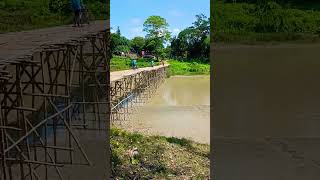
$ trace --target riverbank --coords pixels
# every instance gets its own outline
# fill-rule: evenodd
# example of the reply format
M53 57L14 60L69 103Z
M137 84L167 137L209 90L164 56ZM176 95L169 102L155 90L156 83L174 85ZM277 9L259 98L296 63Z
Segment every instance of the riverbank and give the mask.
M209 177L210 161L210 152L209 145L197 143L193 141L182 138L167 137L161 136L148 136L137 133L130 133L126 131L115 128L111 128L112 163L112 173L114 178L149 178L158 179L162 178L179 179L189 179L193 178L198 179L206 179ZM139 155L131 160L128 152L134 148L137 148Z
M180 75L209 75L210 73L210 64L201 63L193 62L184 62L172 59L168 59L170 60L166 60L166 61L170 66L168 74L169 76ZM131 61L131 59L127 57L115 56L111 59L110 70L111 72L125 70L131 69L130 65ZM138 68L149 67L150 67L150 60L149 60L141 58L137 60ZM155 61L155 65L159 65L160 63Z
M259 3L254 1L251 3L247 3L240 0L236 3L228 2L221 0L217 0L213 10L213 15L211 18L215 20L212 24L215 24L212 35L213 42L235 42L247 44L258 44L266 42L285 42L289 41L303 43L309 43L320 42L320 16L319 3L314 3L294 2L290 3L273 2Z
M119 56L114 55L110 62L110 70L111 72L116 71L126 70L131 69L131 59L129 57L125 57ZM150 61L146 59L140 58L137 59L137 64L138 68L149 67L150 67ZM159 66L159 62L154 62L156 67L158 64Z
M170 65L169 72L170 76L179 75L209 75L210 73L210 64L201 63L193 62L183 62L175 60L168 60L168 62Z

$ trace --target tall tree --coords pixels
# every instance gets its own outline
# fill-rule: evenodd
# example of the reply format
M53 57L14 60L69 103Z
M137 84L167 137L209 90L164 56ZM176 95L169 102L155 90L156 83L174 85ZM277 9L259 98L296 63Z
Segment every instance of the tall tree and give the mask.
M122 52L129 52L130 50L130 41L126 38L122 36L121 35L119 27L118 28L116 33L111 33L111 39L110 46L112 55L113 54L120 54Z
M196 20L193 24L193 26L187 28L181 31L171 42L171 52L172 56L191 60L192 59L200 59L205 62L208 62L209 57L210 45L210 19L205 16L206 15L201 14L200 15L196 15Z
M119 26L117 28L116 34L120 36L121 36L121 32Z
M169 41L171 37L171 35L168 29L169 25L165 19L160 16L149 16L145 21L143 25L144 28L143 31L147 32L146 37L146 45L147 49L151 50L151 52L155 53L156 56L158 60L158 58L161 54L163 52L163 48L164 48L163 44Z
M145 39L143 37L137 36L138 37L134 37L131 41L131 46L134 50L136 53L140 53L144 47L145 45Z

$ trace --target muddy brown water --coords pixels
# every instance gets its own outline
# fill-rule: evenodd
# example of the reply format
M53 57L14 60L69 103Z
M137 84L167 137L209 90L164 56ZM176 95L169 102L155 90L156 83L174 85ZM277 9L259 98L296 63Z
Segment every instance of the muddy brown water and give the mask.
M146 104L139 108L137 114L133 116L130 125L131 130L139 131L150 134L179 137L183 137L194 140L198 142L210 144L210 120L209 116L210 96L210 76L192 76L188 77L182 76L174 76L165 80L165 81L159 88L156 93Z
M215 59L217 63L215 101L214 128L215 136L238 137L262 137L269 136L320 137L320 85L319 81L320 75L320 44L308 45L289 45L247 46L219 46L215 48Z
M214 136L213 143L214 173L215 179L243 180L266 180L270 179L279 180L287 179L296 180L302 179L311 180L320 178L320 137L320 85L319 81L320 75L320 44L282 44L280 45L256 45L252 46L238 45L217 45L214 49L214 59L216 63L216 78L214 85L213 132Z

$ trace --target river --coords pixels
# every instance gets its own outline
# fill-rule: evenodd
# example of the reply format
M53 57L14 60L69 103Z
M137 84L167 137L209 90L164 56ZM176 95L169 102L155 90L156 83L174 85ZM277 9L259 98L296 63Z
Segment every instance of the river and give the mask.
M217 79L215 83L216 89L215 95L216 107L214 116L216 120L214 130L216 136L239 137L263 137L267 136L296 137L320 137L320 85L319 81L320 73L320 45L300 45L286 44L288 45L250 46L225 46L217 47L215 51L217 63Z
M214 98L213 130L214 138L213 142L215 169L214 174L217 179L276 180L290 179L295 180L303 179L308 180L318 179L320 175L319 167L320 163L320 86L319 80L320 74L320 44L282 44L280 45L218 45L214 50L216 66L216 79L214 83Z
M138 112L131 118L130 125L133 130L155 135L174 136L174 137L187 138L202 143L210 144L210 108L209 110L210 102L210 76L173 76L169 78L160 86L155 94L146 104L139 108Z

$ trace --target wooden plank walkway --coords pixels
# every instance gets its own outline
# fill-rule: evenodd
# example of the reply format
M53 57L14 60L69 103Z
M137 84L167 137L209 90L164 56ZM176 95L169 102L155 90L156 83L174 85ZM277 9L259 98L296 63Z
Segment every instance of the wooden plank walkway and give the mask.
M0 64L6 64L6 62L13 62L20 58L26 56L30 56L36 52L40 52L43 46L57 44L63 44L74 41L78 41L87 36L98 34L99 32L108 30L110 28L108 19L103 21L95 21L90 23L90 25L85 25L82 27L72 27L72 25L67 25L33 30L0 34Z
M168 64L164 64L166 65L161 65L152 67L138 68L140 69L131 70L133 69L128 70L118 71L110 72L110 80L111 82L119 80L126 76L132 75L143 71L149 71L162 68L164 67L168 67L170 65Z

